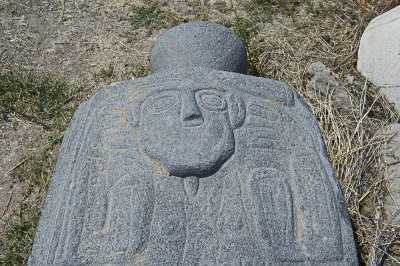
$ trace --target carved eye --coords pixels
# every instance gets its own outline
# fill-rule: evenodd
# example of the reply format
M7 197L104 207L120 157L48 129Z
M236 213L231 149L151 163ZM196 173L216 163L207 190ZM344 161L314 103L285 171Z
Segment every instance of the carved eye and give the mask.
M169 92L160 94L154 96L148 100L147 109L148 113L159 113L164 111L170 108L178 102L178 98L176 94L171 92Z
M215 111L222 111L226 109L227 108L227 104L225 98L224 93L220 92L216 90L203 90L198 92L196 96L198 104L202 107L208 110Z

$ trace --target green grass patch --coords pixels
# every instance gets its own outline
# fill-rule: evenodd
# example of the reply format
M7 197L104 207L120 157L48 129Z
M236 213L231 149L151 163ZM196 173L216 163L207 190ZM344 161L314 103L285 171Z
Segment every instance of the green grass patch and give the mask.
M227 19L223 19L216 22L224 26L232 29L239 37L242 41L247 50L248 62L248 74L258 76L259 72L257 68L260 56L262 55L263 51L260 47L257 47L256 43L257 39L256 37L258 29L256 20L249 17L235 16L232 20Z
M56 160L51 152L51 147L42 150L38 155L27 157L25 163L16 169L12 172L12 176L20 181L30 181L33 185L46 193L48 189L55 164Z
M210 9L209 8L204 2L205 1L187 1L187 5L192 8L195 14L196 15L192 18L188 20L192 21L208 21L209 19L209 13Z
M24 201L20 203L18 217L17 219L8 219L4 221L2 225L3 229L3 233L0 237L0 265L25 265L30 255L33 243L35 231L40 217L40 208L33 206L29 203Z
M12 176L20 181L28 181L28 187L24 192L25 196L29 197L33 190L39 190L39 202L32 204L23 200L20 202L19 211L12 217L2 221L2 233L0 236L0 265L25 265L30 255L34 240L35 232L40 216L41 208L47 193L56 161L56 158L52 152L54 146L50 145L48 148L43 149L41 153L25 158L25 162L11 173ZM63 136L63 133L59 135Z
M145 27L147 36L150 36L154 30L158 30L164 28L170 28L179 24L176 18L176 14L168 10L162 9L160 3L153 1L148 5L144 6L132 5L132 9L133 13L129 18L121 18L129 21L131 25L133 30L141 29ZM128 33L127 35L132 35Z
M100 79L104 81L106 81L110 79L114 76L115 70L113 65L111 64L109 64L107 68L102 68L99 72L94 74L94 78L96 79Z
M130 76L135 78L144 77L150 74L150 66L149 61L147 64L139 62L134 62L131 64L131 68L128 74Z
M65 105L70 98L70 90L66 82L60 79L55 78L47 74L36 74L30 71L21 69L13 71L2 71L0 68L0 111L5 114L11 114L17 116L18 118L25 119L36 122L44 122L50 120L62 119L66 116L67 108Z
M0 111L6 116L14 116L20 119L33 121L46 126L48 145L38 154L29 155L25 158L21 158L22 163L10 173L12 177L28 184L27 188L23 192L26 198L34 191L38 192L39 202L32 204L25 201L20 202L19 211L15 212L11 217L1 222L2 232L0 236L0 265L21 265L26 264L30 254L36 228L40 215L40 210L48 189L56 160L53 152L55 145L61 142L77 104L70 102L74 100L73 91L67 83L48 74L36 73L27 70L19 69L14 71L0 71Z

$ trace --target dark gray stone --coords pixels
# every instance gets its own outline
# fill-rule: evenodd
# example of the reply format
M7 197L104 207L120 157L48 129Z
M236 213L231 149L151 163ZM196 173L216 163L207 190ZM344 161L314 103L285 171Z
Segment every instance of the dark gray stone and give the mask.
M225 66L217 60L208 62L197 56L200 65L184 56L188 52L164 51L158 42L152 56L152 75L104 88L78 108L66 133L41 218L29 265L97 265L102 264L125 265L219 265L356 265L357 258L351 225L344 200L333 169L327 155L317 121L303 100L287 84L267 79L226 71L220 69L243 72L246 60L236 58ZM244 50L241 42L231 31L213 23L191 23L178 26L160 38L168 49L176 48L174 42L182 43L179 47L192 46L196 54L206 53L208 60L218 56L221 51L229 48L226 43L233 45L233 50ZM213 43L212 48L217 51L212 53L201 43ZM198 36L186 40L178 36L178 31L187 36ZM179 60L189 64L187 68Z
M153 47L150 61L151 63L151 73L163 71L174 71L178 69L186 69L190 67L196 67L210 68L216 70L234 72L246 74L248 65L247 58L247 52L240 38L232 31L227 28L217 24L200 22L193 22L180 25L171 29L161 36Z

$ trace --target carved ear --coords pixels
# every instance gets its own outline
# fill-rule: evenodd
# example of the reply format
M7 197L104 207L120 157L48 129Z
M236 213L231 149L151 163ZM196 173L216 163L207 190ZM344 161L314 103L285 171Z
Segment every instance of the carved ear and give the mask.
M140 124L141 108L143 101L142 99L135 99L130 105L129 112L129 116L128 120L131 125L132 126L136 128L139 127Z
M230 121L233 128L235 129L241 126L243 123L245 119L246 113L246 107L244 102L243 99L234 94L230 94L229 97L229 102L228 106Z

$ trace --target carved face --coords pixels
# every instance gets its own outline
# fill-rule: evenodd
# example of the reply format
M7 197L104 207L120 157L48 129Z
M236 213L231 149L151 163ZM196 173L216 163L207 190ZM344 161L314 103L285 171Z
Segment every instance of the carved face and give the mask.
M226 92L214 89L200 89L194 90L166 90L150 94L143 103L141 107L140 130L139 136L141 148L148 156L161 162L166 170L172 175L181 177L190 176L202 177L210 175L217 171L228 158L234 153L235 145L234 137L228 110L228 97Z

